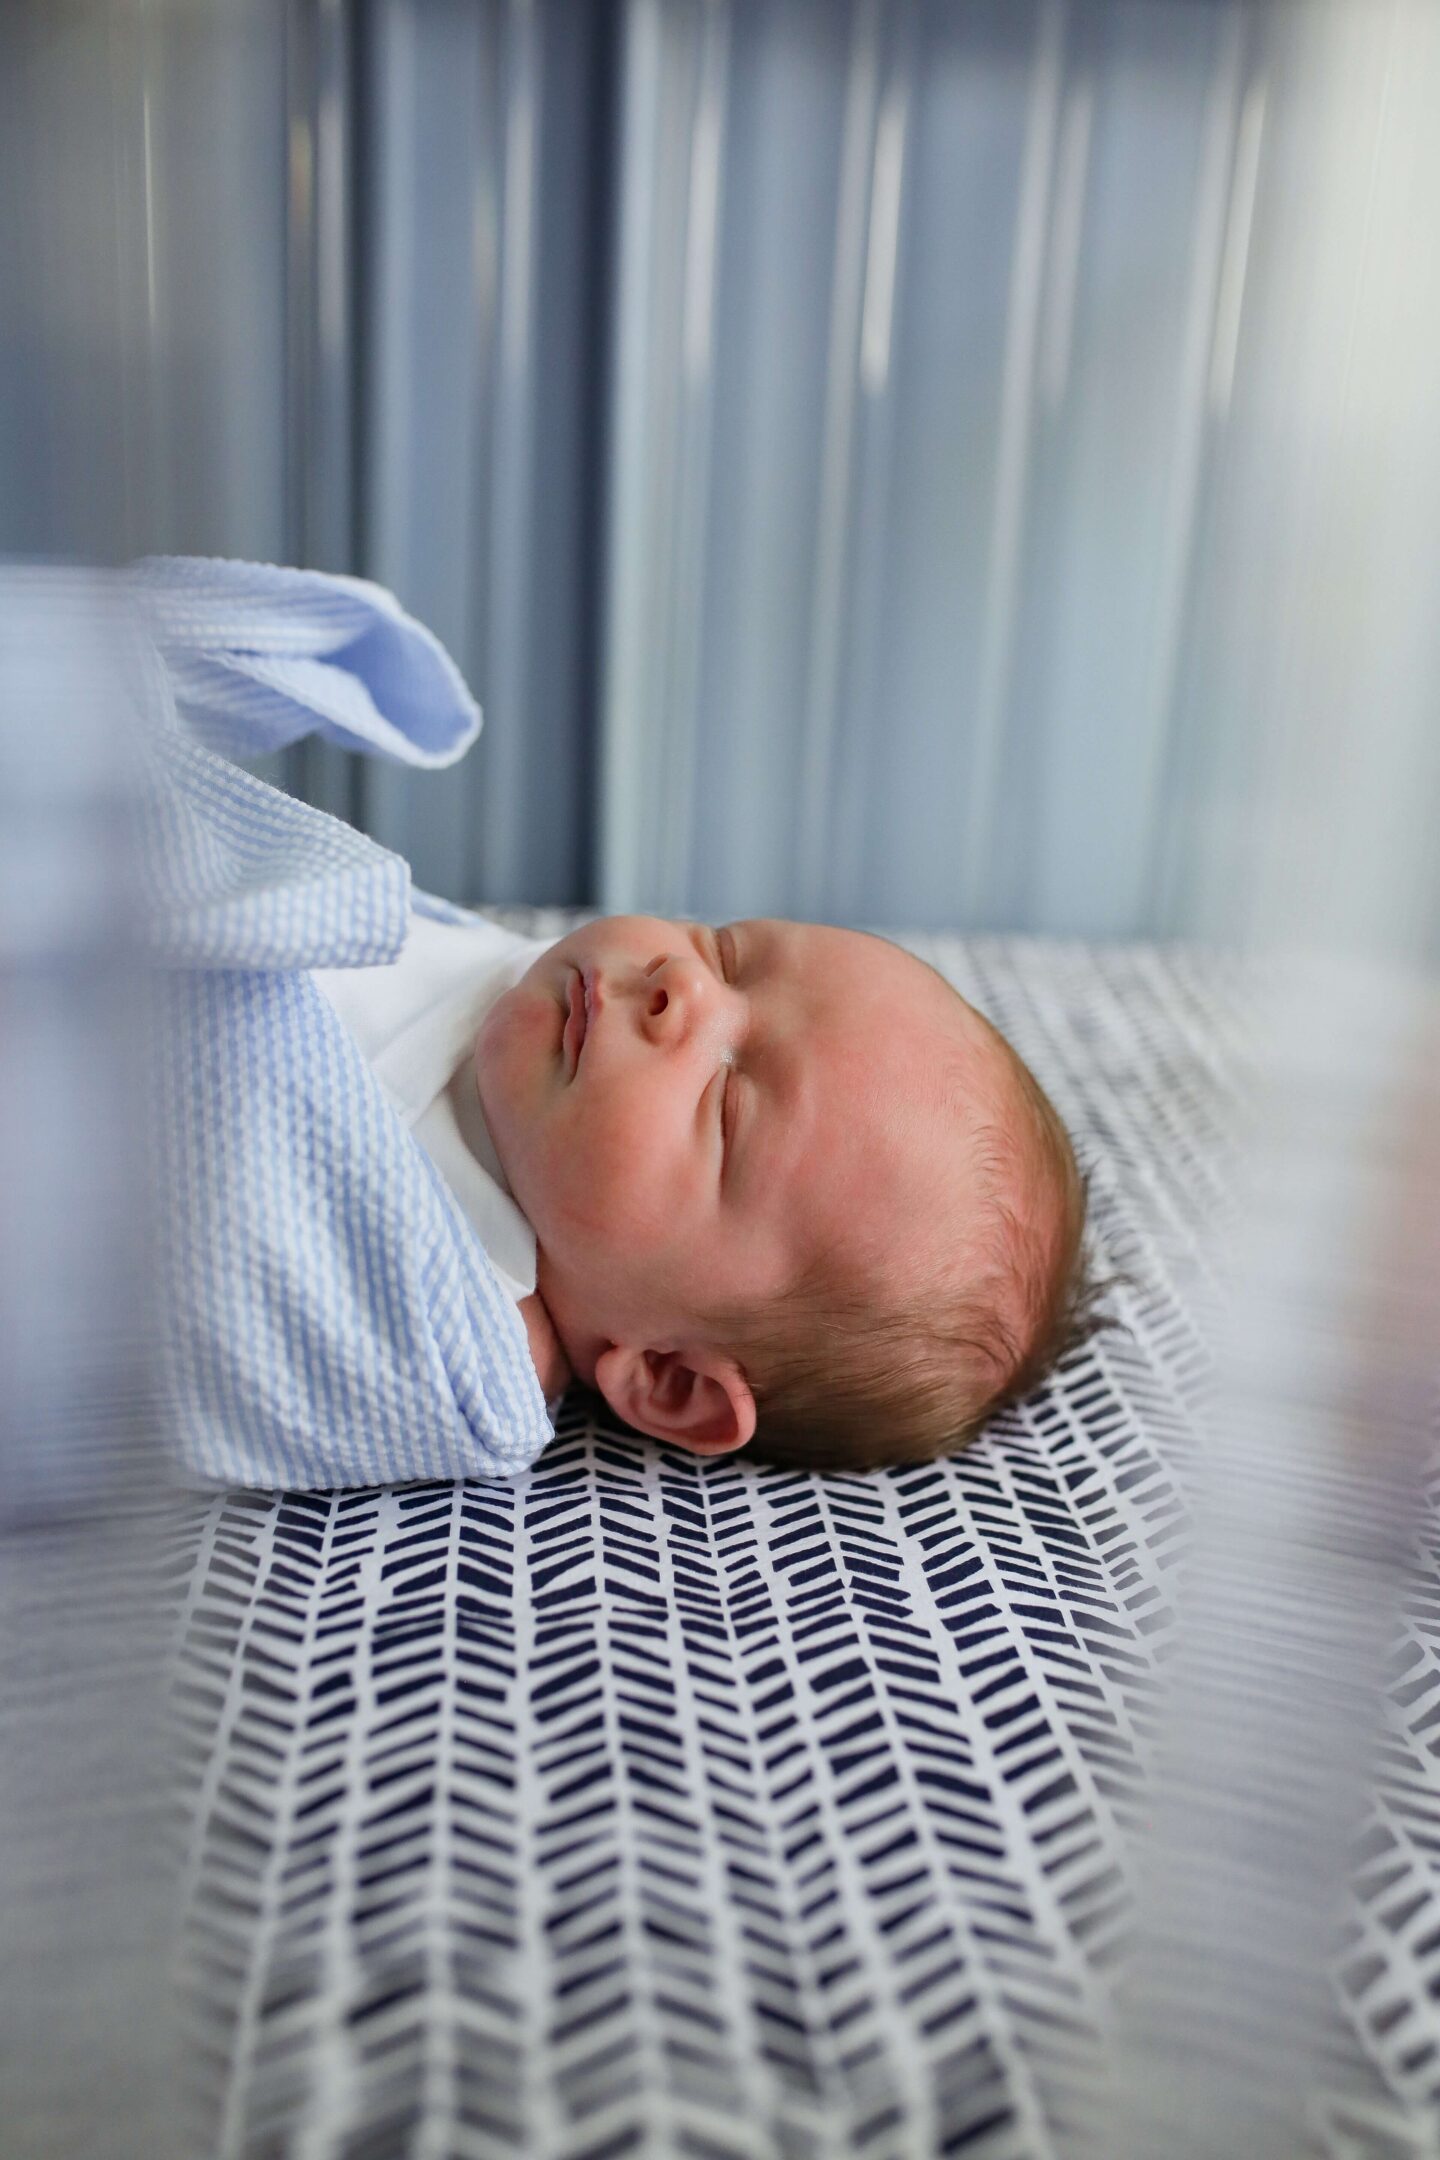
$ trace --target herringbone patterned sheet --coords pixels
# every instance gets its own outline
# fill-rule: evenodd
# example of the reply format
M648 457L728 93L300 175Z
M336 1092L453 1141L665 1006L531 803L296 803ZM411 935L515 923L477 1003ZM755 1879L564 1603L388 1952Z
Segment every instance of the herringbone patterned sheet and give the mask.
M1085 2085L1131 1910L1133 1847L1180 1529L1208 1297L1198 1233L1225 1213L1242 1040L1222 970L1193 954L916 940L1014 1039L1050 1087L1088 1157L1101 1260L1126 1271L1121 1321L961 1460L880 1475L816 1477L669 1453L629 1438L577 1396L551 1449L522 1481L198 1501L177 1533L174 1579L183 1582L178 1678L190 1797L186 2035L197 2151L321 2160L697 2155L709 2160L950 2154L1053 2160ZM1317 2110L1317 2150L1354 2155L1434 2153L1440 1955L1437 1632L1434 1599L1418 1608L1397 1669L1385 1777L1336 2003L1336 2098Z

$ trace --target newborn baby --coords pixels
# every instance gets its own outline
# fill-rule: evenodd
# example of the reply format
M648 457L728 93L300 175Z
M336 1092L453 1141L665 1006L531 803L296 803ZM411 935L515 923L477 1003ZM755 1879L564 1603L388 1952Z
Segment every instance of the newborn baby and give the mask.
M146 922L167 983L165 1268L175 1319L167 1338L177 1442L189 1469L227 1484L327 1487L524 1471L550 1436L545 1406L576 1373L639 1430L704 1454L755 1444L772 1458L819 1466L924 1460L965 1440L996 1401L1026 1385L1070 1337L1084 1196L1060 1121L1014 1051L932 969L881 937L770 920L710 928L635 916L595 921L547 947L415 892L399 858L227 761L270 755L310 733L422 767L452 764L479 730L479 712L444 648L378 586L275 566L179 558L136 564L125 577L152 721Z
M928 965L877 935L768 919L721 927L626 915L593 921L550 946L488 1010L475 1039L475 1076L485 1124L512 1195L536 1234L535 1291L521 1302L546 1396L577 1374L639 1431L707 1455L756 1444L766 1458L818 1468L927 1460L965 1441L995 1404L1031 1383L1066 1339L1077 1294L1084 1197L1069 1141L1048 1099L1005 1039Z

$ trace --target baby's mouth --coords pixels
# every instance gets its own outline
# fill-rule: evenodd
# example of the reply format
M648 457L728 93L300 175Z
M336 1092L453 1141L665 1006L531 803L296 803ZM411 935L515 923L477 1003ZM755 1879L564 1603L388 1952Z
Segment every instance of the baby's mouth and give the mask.
M573 1080L576 1074L587 1031L587 1000L584 979L577 969L571 975L568 990L568 1009L562 1037L562 1047L567 1067L567 1077Z

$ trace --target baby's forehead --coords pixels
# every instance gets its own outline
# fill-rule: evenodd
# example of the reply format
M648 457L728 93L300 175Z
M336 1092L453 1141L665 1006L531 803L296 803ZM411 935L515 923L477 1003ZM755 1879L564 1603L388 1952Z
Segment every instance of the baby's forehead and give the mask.
M807 960L825 964L829 985L805 1050L812 1112L789 1154L787 1204L805 1227L812 1254L846 1254L868 1265L914 1270L918 1282L957 1264L993 1274L1003 1253L1044 1240L1061 1195L1037 1136L1036 1085L1007 1039L939 974L903 948L858 932L832 932L811 942Z
M877 933L844 927L763 920L737 927L749 934L765 967L787 980L823 1011L839 1010L872 1023L887 1017L916 1019L927 1017L938 1024L960 1013L978 1021L978 1016L938 972L910 951Z
M923 1097L943 1077L953 1082L964 1067L972 1084L983 1084L992 1091L1007 1092L1012 1082L1009 1047L989 1023L944 977L908 950L876 935L851 931L831 931L821 958L828 963L828 980L815 1037L815 1052L832 1063L849 1038L859 1040L885 1073L892 1088L910 1087Z
M1003 1144L1019 1104L1012 1060L1003 1041L942 982L931 987L902 973L896 977L901 999L860 999L840 1025L819 1024L803 1044L812 1112L803 1144L790 1164L799 1189L844 1190L846 1214L875 1222L889 1210L943 1215L979 1193L978 1176L1011 1152Z
M984 1019L938 973L905 949L875 934L829 926L776 923L743 924L755 966L778 977L782 999L786 1098L792 1129L785 1152L802 1185L819 1179L827 1158L840 1157L855 1176L886 1166L892 1183L905 1163L938 1150L949 1158L978 1120L1005 1120L1013 1084L1009 1048Z

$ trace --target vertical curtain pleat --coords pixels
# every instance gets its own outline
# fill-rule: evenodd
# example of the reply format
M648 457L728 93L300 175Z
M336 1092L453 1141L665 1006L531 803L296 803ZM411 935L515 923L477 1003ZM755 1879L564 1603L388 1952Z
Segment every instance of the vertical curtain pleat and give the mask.
M1253 10L1240 6L854 0L849 7L635 0L627 10L613 436L602 895L609 903L717 913L765 910L885 923L1029 926L1105 936L1168 928L1184 913L1176 877L1179 726L1206 480L1219 421L1210 392L1211 358L1253 38ZM687 334L698 294L713 287L703 351Z
M458 773L431 777L367 768L363 812L372 832L410 857L421 882L465 900L577 902L590 894L590 703L583 674L591 653L593 463L599 451L590 429L595 333L597 134L603 121L600 15L539 0L380 0L369 15L363 79L366 133L363 483L363 565L437 630L463 666L487 717L480 744Z

